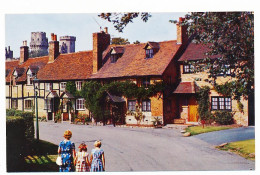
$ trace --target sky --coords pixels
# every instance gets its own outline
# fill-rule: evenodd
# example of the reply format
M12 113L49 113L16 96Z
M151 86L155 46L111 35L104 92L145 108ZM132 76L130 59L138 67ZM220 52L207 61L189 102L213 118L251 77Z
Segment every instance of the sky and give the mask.
M11 50L13 50L14 57L19 57L20 51L20 46L22 46L22 41L27 40L27 45L30 46L31 36L31 32L45 32L49 42L51 33L56 33L58 41L61 36L69 35L70 36L76 36L75 51L92 50L92 33L100 31L100 25L102 28L107 27L112 39L114 37L120 37L128 39L132 43L137 40L141 42L175 40L176 38L176 24L170 23L169 20L176 20L180 17L184 17L187 12L170 13L162 12L160 13L151 13L152 17L147 22L143 22L140 18L135 19L133 23L131 23L124 29L123 33L119 33L114 27L112 23L98 17L98 13L75 13L71 14L67 13L49 14L48 13L42 14L5 14L5 47L10 46Z

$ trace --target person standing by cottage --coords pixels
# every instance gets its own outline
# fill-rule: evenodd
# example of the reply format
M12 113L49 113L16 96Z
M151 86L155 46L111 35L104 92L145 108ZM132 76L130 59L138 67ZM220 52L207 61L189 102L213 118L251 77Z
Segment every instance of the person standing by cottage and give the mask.
M72 132L70 130L66 130L64 133L64 140L60 142L58 150L58 154L61 154L62 164L59 168L59 171L62 172L70 172L74 171L73 158L74 160L75 154L75 145L74 143L70 141L70 139L72 136Z
M87 145L83 143L79 145L79 150L76 154L75 160L76 172L87 172L89 171L89 167L90 165L88 157L90 155L87 152Z
M99 148L101 147L101 142L99 141L95 141L94 145L95 147L96 148L92 149L90 159L91 166L91 170L89 171L94 172L98 172L105 171L105 158L103 149Z

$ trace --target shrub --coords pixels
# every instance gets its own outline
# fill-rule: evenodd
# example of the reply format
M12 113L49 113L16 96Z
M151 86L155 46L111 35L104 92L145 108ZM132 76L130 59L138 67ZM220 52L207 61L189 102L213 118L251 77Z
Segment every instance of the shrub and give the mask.
M15 109L7 109L6 112L6 116L14 116L16 111Z
M232 124L234 123L233 118L233 114L231 112L225 111L217 111L214 113L215 119L215 121L220 124L223 125L227 125Z
M7 170L8 172L12 172L21 170L24 164L23 157L23 156L25 152L25 142L26 144L25 135L25 128L26 128L25 124L25 120L23 117L11 116L6 118L6 129L7 155Z

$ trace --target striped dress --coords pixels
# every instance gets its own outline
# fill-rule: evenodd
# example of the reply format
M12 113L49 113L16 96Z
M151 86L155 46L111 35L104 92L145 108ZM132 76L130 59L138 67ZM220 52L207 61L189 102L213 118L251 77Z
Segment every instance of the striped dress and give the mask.
M86 159L88 158L89 154L87 152L83 151L81 152L77 152L76 155L77 160L76 165L76 172L88 172L89 170L89 168L87 164Z
M99 172L104 171L102 161L102 156L104 153L105 152L101 149L92 149L91 153L93 157L91 165L91 172Z

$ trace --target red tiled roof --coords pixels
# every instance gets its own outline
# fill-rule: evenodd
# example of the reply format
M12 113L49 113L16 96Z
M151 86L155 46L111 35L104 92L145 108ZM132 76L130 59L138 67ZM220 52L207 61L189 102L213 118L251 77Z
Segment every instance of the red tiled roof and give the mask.
M10 80L10 78L16 66L17 67L19 64L19 60L14 60L10 61L6 61L5 63L6 75L6 82L9 82Z
M26 81L27 78L26 73L29 67L30 66L34 68L34 70L37 66L39 70L40 68L44 67L47 64L48 60L48 56L42 56L44 57L29 58L28 60L21 64L19 60L15 61L6 61L6 70L11 69L11 70L7 76L6 79L7 83L8 82L10 81L10 77L15 69L20 70L24 70L21 75L17 78L16 82L21 82Z
M208 57L204 54L211 49L206 45L202 44L190 43L187 47L186 49L178 61L193 61L203 59ZM213 55L215 56L209 56L209 58L213 59L218 57L218 55Z
M137 76L162 75L168 65L178 50L180 45L176 44L176 39L175 41L171 41L159 42L160 47L159 51L155 54L153 58L145 59L146 57L145 49L144 48L147 43L138 44L122 45L124 48L124 53L115 63L111 63L108 56L111 46L109 46L103 54L103 60L107 60L100 70L95 74L91 76L92 79L101 78L109 78L124 77Z
M45 67L39 70L38 75L37 73L37 78L41 80L68 80L87 79L92 73L92 65L93 67L92 56L93 56L92 51L85 51L83 52L79 52L67 54L63 54L59 55L53 63L47 63Z
M194 82L181 82L173 93L178 94L191 93L195 93L195 86Z

